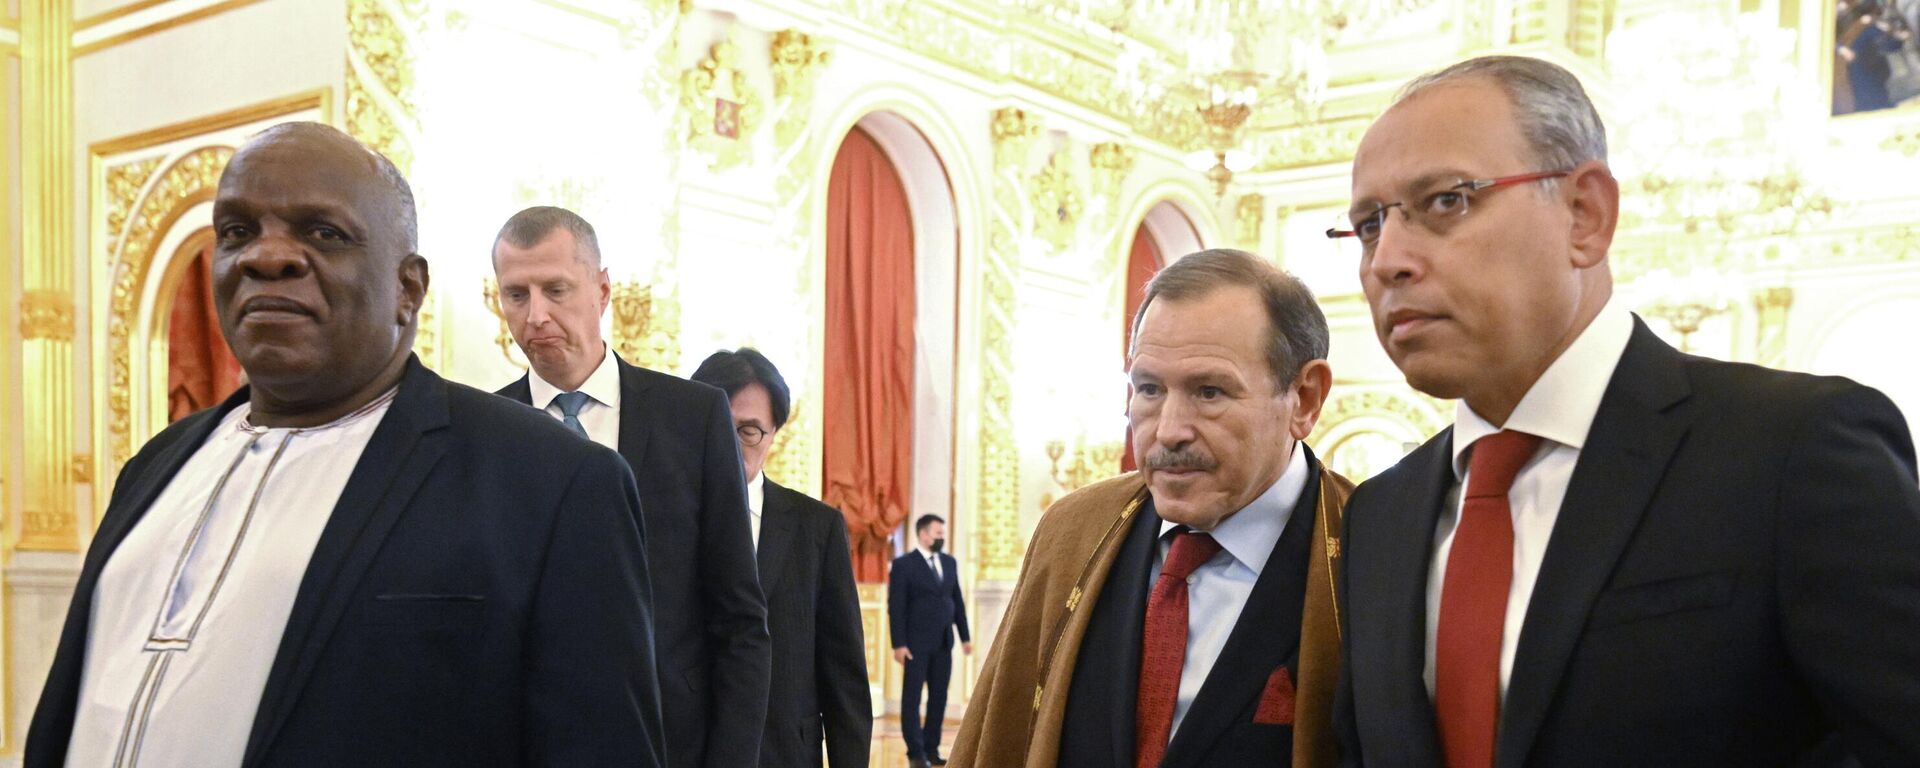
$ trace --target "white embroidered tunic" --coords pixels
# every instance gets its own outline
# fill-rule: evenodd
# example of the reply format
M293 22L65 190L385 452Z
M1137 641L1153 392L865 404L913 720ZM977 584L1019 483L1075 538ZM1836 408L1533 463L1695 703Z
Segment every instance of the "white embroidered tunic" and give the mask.
M304 428L267 428L249 424L250 406L244 403L223 418L116 549L101 574L92 602L84 668L66 765L78 768L218 768L240 765L258 706L300 584L320 535L363 452L397 392L397 387L358 411L329 424Z

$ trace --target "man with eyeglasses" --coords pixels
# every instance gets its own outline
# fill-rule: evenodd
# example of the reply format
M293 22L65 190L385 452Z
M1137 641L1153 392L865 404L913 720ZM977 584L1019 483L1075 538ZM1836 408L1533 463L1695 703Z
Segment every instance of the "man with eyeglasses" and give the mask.
M726 396L714 388L629 364L612 351L601 337L600 321L610 302L610 284L593 227L574 211L538 205L513 215L496 236L492 256L502 311L514 339L526 355L530 373L494 393L540 409L582 437L620 452L637 480L654 602L655 645L664 713L667 763L678 768L755 766L767 714L770 656L765 604L756 569L740 455Z
M873 721L866 665L864 636L844 516L828 505L776 483L762 471L776 435L790 416L790 391L776 367L755 348L713 352L691 376L692 380L718 388L728 395L743 459L761 585L766 596L773 653L767 724L758 765L764 768L793 768L822 766L823 745L830 768L867 768Z
M1356 491L1348 507L1342 573L1346 651L1335 723L1347 765L1492 766L1916 765L1920 754L1920 495L1911 438L1899 410L1881 393L1844 379L1787 373L1682 355L1614 299L1607 257L1620 209L1600 119L1576 78L1557 65L1522 57L1482 57L1415 79L1364 136L1354 158L1351 228L1328 233L1361 242L1360 277L1383 348L1415 389L1458 401L1455 424Z

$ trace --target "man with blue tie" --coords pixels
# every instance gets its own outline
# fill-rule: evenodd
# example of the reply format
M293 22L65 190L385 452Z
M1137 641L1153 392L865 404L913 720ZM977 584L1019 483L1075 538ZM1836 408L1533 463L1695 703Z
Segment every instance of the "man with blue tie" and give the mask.
M541 409L584 438L619 452L637 480L652 580L657 658L664 704L666 758L676 768L732 768L756 765L768 711L771 653L765 602L758 578L745 480L727 397L719 389L627 363L601 337L600 321L610 302L610 284L592 224L567 209L538 205L511 216L495 240L493 258L503 316L529 364L529 373L494 393Z
M951 654L956 627L964 652L971 655L972 646L954 558L943 552L946 539L946 524L941 517L926 513L915 522L916 548L892 561L889 583L889 617L895 659L905 667L901 700L901 730L913 768L946 764L939 751L947 690L951 672ZM927 688L926 716L923 728L919 707L922 688Z

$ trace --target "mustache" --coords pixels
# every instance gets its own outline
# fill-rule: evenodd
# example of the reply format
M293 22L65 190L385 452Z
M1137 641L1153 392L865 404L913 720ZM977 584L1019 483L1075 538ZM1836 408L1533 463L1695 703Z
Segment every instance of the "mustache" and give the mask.
M1210 457L1190 449L1167 450L1157 449L1148 453L1146 464L1149 469L1186 469L1208 471L1215 469L1218 465L1217 461Z

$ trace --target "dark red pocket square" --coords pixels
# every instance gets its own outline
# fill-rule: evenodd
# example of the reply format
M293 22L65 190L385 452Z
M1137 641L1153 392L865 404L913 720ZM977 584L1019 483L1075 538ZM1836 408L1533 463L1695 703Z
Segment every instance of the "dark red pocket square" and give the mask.
M1294 721L1295 689L1288 668L1283 665L1273 671L1262 693L1258 707L1254 717L1254 724L1291 725Z

